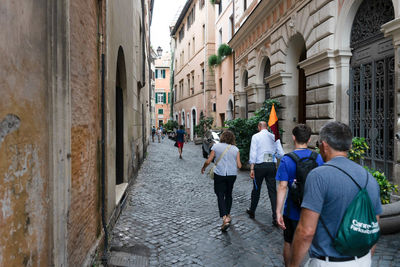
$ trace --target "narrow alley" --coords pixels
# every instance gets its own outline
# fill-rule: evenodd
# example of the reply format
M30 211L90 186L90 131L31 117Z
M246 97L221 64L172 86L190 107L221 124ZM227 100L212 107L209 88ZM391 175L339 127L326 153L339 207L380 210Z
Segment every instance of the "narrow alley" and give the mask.
M201 154L201 146L195 146L192 142L184 145L183 160L179 160L177 151L171 140L165 139L160 143L150 143L147 157L139 171L137 179L127 192L126 204L111 234L109 264L117 266L283 266L283 259L281 251L283 240L281 230L272 226L268 195L264 184L255 220L250 219L245 211L249 204L251 186L251 182L247 172L241 170L234 186L232 212L233 224L225 234L219 230L220 222L216 200L213 190L213 181L199 172L204 161ZM373 259L373 266L400 266L400 234L381 237L376 254Z

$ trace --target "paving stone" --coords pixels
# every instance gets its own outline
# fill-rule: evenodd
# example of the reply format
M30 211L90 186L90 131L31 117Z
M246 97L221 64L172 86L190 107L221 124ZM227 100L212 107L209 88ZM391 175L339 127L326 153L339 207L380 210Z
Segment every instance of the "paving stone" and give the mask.
M250 219L245 211L250 204L250 195L252 187L252 183L247 172L239 172L233 191L232 220L232 225L225 234L218 230L222 222L219 217L216 197L214 193L213 182L207 176L200 173L204 160L201 151L201 147L190 143L184 145L182 161L178 157L178 153L171 140L165 139L160 143L153 143L149 146L148 155L144 162L132 187L128 189L128 200L111 234L110 244L114 247L124 247L143 246L149 249L149 259L146 263L152 266L254 266L283 266L282 248L283 242L282 231L272 226L270 205L266 188L263 188L255 219ZM378 243L372 266L400 266L400 234L382 236Z

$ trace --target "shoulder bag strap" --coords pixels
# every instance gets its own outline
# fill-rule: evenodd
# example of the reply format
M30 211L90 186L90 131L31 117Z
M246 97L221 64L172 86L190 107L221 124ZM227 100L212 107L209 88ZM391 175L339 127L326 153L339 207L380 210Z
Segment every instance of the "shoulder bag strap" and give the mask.
M217 160L214 165L217 166L217 165L222 158L224 156L231 146L232 145L228 145L227 147Z

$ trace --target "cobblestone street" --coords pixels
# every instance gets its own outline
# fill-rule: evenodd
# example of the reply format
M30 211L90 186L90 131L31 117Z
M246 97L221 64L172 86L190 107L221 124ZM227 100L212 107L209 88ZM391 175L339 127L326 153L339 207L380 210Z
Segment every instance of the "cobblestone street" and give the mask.
M221 222L218 213L216 198L213 191L213 182L207 176L199 173L204 160L201 153L201 146L196 146L192 143L185 144L183 151L183 160L179 160L178 153L171 140L165 139L160 143L153 143L149 146L148 155L139 172L137 179L129 190L126 204L111 234L110 249L111 264L118 265L115 258L122 253L129 255L135 255L135 264L133 260L130 265L120 263L119 266L283 266L282 250L283 238L280 230L271 225L271 213L265 183L263 186L262 193L255 220L249 219L245 211L249 204L252 184L247 172L240 172L236 181L233 193L232 218L233 222L227 233L222 233L219 229ZM400 234L388 236L383 236L379 242L373 266L400 266Z

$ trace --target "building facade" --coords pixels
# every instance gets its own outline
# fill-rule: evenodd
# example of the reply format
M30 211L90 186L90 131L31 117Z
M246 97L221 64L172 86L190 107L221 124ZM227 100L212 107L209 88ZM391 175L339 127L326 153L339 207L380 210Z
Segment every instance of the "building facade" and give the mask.
M163 53L160 46L158 49L158 55L155 61L155 113L156 119L155 124L156 128L157 128L165 124L170 118L170 105L171 101L170 78L170 72L171 56L169 52Z
M215 117L216 109L215 78L215 73L208 65L208 57L215 52L215 7L208 0L188 0L171 31L172 42L174 54L173 60L174 78L174 86L173 90L174 100L174 112L173 117L180 125L184 125L191 140L194 136L194 128L198 123L201 114L207 117Z
M215 127L222 127L225 125L225 121L231 120L235 117L234 110L234 74L233 70L234 68L233 55L222 56L220 64L219 64L214 67L215 74L216 94L216 110L214 120ZM218 51L222 45L226 45L230 41L234 34L234 14L233 9L234 5L232 0L220 0L219 3L215 5L215 14L216 18L215 25L215 36L216 44L214 53L217 55L220 53Z
M395 139L395 134L399 129L399 115L398 72L400 59L398 55L399 35L399 15L400 7L398 1L382 0L353 0L301 1L289 0L261 1L255 0L251 1L235 0L235 34L230 43L235 52L235 108L236 116L241 117L251 116L266 98L278 99L283 106L279 115L280 125L285 131L283 141L289 150L291 142L290 131L296 123L308 123L314 132L313 141L322 125L329 121L338 120L349 124L355 136L365 137L370 146L364 163L382 171L399 184L400 158L398 143Z
M85 266L89 264L104 236L102 218L108 227L118 214L122 194L118 197L118 185L131 182L145 154L149 134L148 115L149 91L146 74L148 25L152 1L81 1L73 0L51 1L43 0L18 2L5 0L1 7L0 55L3 60L0 66L0 81L2 85L0 103L0 200L3 211L0 215L0 266Z

